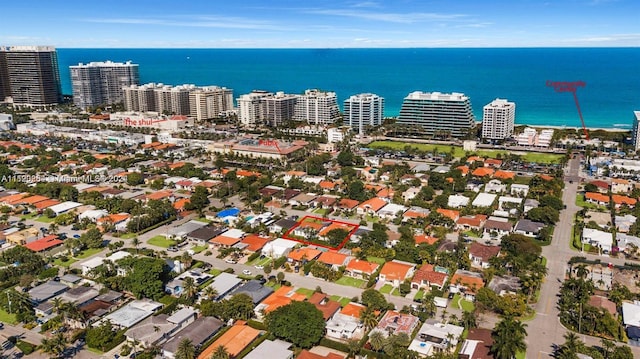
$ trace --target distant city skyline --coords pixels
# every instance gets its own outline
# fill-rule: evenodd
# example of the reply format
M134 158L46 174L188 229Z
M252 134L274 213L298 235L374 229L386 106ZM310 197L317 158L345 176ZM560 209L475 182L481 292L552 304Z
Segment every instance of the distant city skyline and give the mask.
M310 3L289 1L197 2L141 1L126 2L121 0L110 1L108 6L102 3L72 1L54 2L37 0L28 2L10 2L4 5L3 29L0 39L0 45L51 45L63 48L337 48L394 47L640 47L640 26L637 20L640 6L636 0L581 0L537 1L533 0L491 1L461 0L453 2L444 0L428 1L414 0L392 1L326 1Z

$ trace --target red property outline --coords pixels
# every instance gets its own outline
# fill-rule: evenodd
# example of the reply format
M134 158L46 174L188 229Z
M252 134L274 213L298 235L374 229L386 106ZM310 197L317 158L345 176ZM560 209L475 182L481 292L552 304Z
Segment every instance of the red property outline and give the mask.
M336 220L308 215L307 215L298 221L296 225L289 229L281 238L292 240L308 245L312 245L332 250L339 250L343 248L350 238L358 229L360 225L352 223ZM333 247L303 240L289 236L291 232L292 232L303 223L307 219L319 220L323 222L329 222L341 224L353 227L353 228L348 234L345 238L337 247Z

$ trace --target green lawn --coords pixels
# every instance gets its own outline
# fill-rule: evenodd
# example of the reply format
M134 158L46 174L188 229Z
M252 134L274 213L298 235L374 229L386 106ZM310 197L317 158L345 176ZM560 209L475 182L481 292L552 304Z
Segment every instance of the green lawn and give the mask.
M214 277L219 275L222 271L218 269L214 268L212 268L209 272L209 274L213 275Z
M209 224L210 222L211 224L211 221L203 217L199 217L201 218L197 218L193 220Z
M122 239L131 239L136 237L138 235L135 233L126 233L122 235L119 237Z
M599 206L595 204L586 202L583 194L578 193L576 197L576 205L587 209L597 209Z
M67 257L67 261L63 261L59 258L56 258L53 263L54 263L54 265L65 267L70 267L70 265L78 261L76 259L69 257Z
M318 214L322 216L327 215L329 213L329 209L318 208L313 211L314 214Z
M415 300L420 300L424 298L425 293L423 289L420 289L416 294L414 297Z
M198 246L194 246L190 249L196 254L201 252L209 248L209 246L207 245L202 245Z
M24 215L20 215L19 218L22 219L32 219L38 215L37 212L31 212L31 213Z
M362 288L366 285L367 281L360 279L344 276L339 279L335 282L338 284L355 287L358 288Z
M305 288L300 288L296 290L296 293L302 294L309 298L313 295L314 291L314 290L309 289Z
M480 238L480 236L473 231L470 230L468 231L463 232L463 234L469 237L474 238Z
M265 283L265 286L272 288L275 292L276 291L283 285L277 281L267 281L269 282Z
M78 259L82 259L87 258L98 253L99 253L105 249L106 248L89 248L91 249L87 249L74 256L74 258Z
M177 242L162 235L156 235L148 240L147 243L151 245L157 246L159 247L168 248L175 245Z
M43 223L51 223L56 219L54 218L49 218L43 215L42 215L37 218L35 218L35 221Z
M372 263L376 263L380 265L383 265L386 261L384 258L369 256L366 259L367 261Z
M410 143L395 141L375 141L366 146L370 148L378 148L387 147L396 150L403 150L407 145L425 152L433 152L434 150L439 153L450 153L453 149L453 157L464 157L466 154L462 147L447 145L439 145L416 143ZM528 152L521 156L522 160L527 162L548 163L558 163L564 155ZM508 151L502 150L477 150L473 154L485 157L491 157L495 158L499 154L504 155L508 153Z
M393 288L390 284L386 284L380 288L379 291L380 293L385 294L389 294Z
M518 352L516 355L516 359L525 359L526 357L526 352Z
M375 217L368 214L363 218L368 222L377 223L378 223L380 219L376 216Z
M28 342L22 341L23 340L18 340L16 344L16 348L17 347L26 355L30 354L30 353L34 352L37 346Z
M461 309L467 312L471 312L474 310L474 306L473 302L472 302L462 299L459 293L455 294L452 300L453 306L456 308Z
M392 295L397 296L401 296L401 295L398 288L394 288L392 292L391 293Z
M267 257L261 259L259 257L251 261L245 264L248 265L252 266L256 266L260 265L263 266L271 262L273 258Z
M17 318L16 320L16 315L14 314L7 313L4 309L0 309L0 322L11 324L13 325L18 323Z
M343 307L350 303L351 301L351 299L350 298L342 297L337 295L334 295L330 296L330 299L340 303L342 307Z

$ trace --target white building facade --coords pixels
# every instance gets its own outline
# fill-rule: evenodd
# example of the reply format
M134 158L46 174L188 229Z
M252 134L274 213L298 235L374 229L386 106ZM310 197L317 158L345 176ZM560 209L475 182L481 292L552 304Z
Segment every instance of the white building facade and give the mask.
M365 128L369 126L372 127L381 125L383 123L384 115L384 98L381 97L375 94L367 93L354 95L344 101L344 123L349 126L355 131L362 136L365 132Z
M502 99L496 99L483 107L482 138L494 140L502 140L511 137L513 133L515 120L515 103Z
M139 65L131 63L130 61L124 63L118 62L107 61L103 62L91 62L87 64L82 63L69 67L70 71L73 96L73 101L76 106L85 109L101 105L108 105L123 102L124 98L123 91L123 87L139 84Z
M426 92L416 91L409 94L404 100L396 123L403 126L409 131L417 135L442 138L451 137L459 138L465 137L475 124L475 118L472 110L470 98L461 93L454 93L446 94L438 92Z
M303 121L313 125L327 125L336 122L340 117L340 113L337 101L337 97L335 92L325 92L315 89L305 90L304 95L300 95L296 101L293 120L298 121Z

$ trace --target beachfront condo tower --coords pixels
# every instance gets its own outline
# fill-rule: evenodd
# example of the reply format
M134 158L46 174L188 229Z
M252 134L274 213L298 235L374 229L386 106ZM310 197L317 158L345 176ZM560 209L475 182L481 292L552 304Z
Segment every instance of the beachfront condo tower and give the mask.
M502 99L496 99L483 107L482 132L482 138L492 140L503 140L512 136L514 130L515 114L515 103Z
M636 151L640 149L640 111L634 111L634 118L632 130L632 140L634 148Z
M475 124L475 120L469 98L461 93L454 93L448 94L437 92L430 93L426 92L417 91L411 93L404 99L397 122L400 131L411 136L420 136L445 139L450 137L459 138L466 137Z
M384 99L376 94L366 93L353 95L344 101L344 124L349 126L361 136L365 135L365 129L381 125L384 117Z
M51 46L13 46L11 47L0 47L0 101L8 101L19 107L46 108L61 103L62 97L57 55L55 48Z
M304 91L306 92L297 98L294 110L294 116L293 120L307 122L311 125L325 125L332 124L340 119L340 113L337 101L337 97L335 92L326 92L314 89Z
M69 67L70 71L73 96L73 102L78 108L86 109L102 105L109 105L124 102L123 87L133 85L139 85L139 65L131 63L130 61L123 63L106 61L104 62L91 62L87 64L80 63Z
M199 121L223 117L230 113L233 109L233 90L225 87L213 86L208 86L206 87L197 87L189 93L190 115Z

